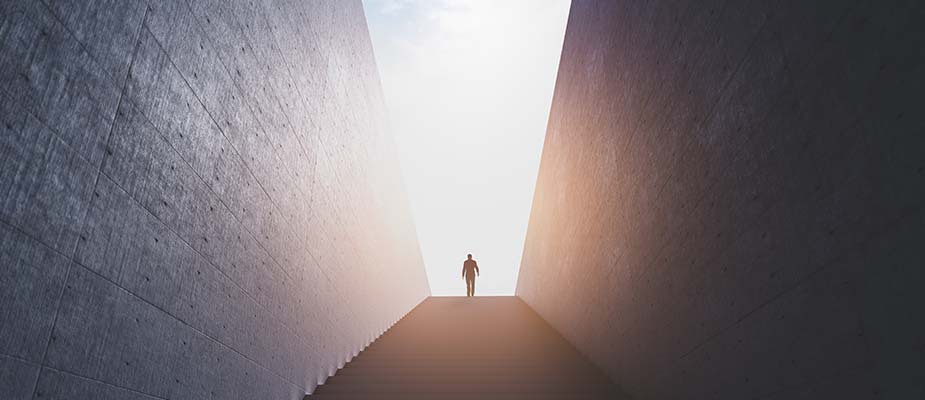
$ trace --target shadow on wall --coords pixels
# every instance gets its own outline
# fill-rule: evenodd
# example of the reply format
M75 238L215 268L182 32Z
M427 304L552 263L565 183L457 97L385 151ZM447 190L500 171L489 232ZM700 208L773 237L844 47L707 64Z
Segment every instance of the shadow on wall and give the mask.
M861 2L684 2L670 6L644 2L573 1L516 294L638 398L913 398L925 396L922 340L925 328L916 305L924 303L921 237L925 237L923 165L925 115L917 111L925 84L922 2L879 3Z

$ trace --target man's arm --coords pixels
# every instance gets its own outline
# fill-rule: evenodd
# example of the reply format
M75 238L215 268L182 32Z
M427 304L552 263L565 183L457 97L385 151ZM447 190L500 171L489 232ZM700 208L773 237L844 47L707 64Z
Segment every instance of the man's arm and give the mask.
M478 277L479 275L479 269L477 263L474 263L475 271L477 274Z
M465 274L466 270L465 265L465 261L463 264L462 273L462 277L465 278Z

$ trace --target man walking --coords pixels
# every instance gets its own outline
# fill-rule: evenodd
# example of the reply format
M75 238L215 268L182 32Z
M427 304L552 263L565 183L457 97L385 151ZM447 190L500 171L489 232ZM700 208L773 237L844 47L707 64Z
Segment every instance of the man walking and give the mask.
M474 296L475 286L475 279L479 274L479 269L476 261L472 259L472 255L468 253L467 260L463 262L462 277L466 280L467 290L467 297Z

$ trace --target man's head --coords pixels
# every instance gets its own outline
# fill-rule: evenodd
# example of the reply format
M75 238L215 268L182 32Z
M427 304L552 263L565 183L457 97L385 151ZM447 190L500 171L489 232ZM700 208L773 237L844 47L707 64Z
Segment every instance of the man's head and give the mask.
M472 254L467 254L467 259L471 259L470 260L472 259Z

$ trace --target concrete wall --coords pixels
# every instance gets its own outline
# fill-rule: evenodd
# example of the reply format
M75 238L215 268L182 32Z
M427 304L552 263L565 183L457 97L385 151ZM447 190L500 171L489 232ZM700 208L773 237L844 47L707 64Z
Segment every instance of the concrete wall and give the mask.
M925 130L921 96L925 91L925 3L913 1L688 1L660 2L576 0L572 6L517 289L518 295L639 399L852 399L925 397L925 267Z
M129 0L65 1L0 1L0 320L0 396L4 399L293 399L301 397L425 297L429 292L390 137L371 46L360 1Z

